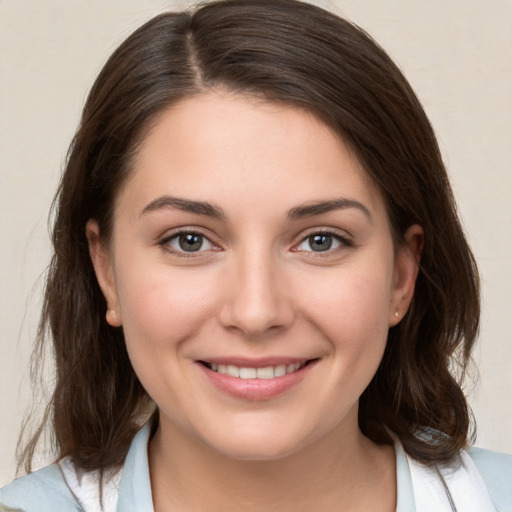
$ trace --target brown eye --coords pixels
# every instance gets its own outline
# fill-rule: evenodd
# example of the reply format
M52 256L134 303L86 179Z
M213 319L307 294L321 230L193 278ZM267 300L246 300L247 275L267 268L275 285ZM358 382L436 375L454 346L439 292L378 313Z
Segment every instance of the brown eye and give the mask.
M332 246L333 242L332 236L327 234L314 234L308 238L308 243L312 250L316 252L321 252L329 250Z
M335 249L343 245L344 241L341 237L330 233L322 232L317 233L313 233L302 241L297 248L299 251L310 252L326 252L330 250Z
M178 237L178 242L180 249L189 252L195 252L200 250L203 244L203 238L201 235L193 234L183 234Z
M212 249L213 247L212 243L204 236L198 233L187 232L185 233L179 233L166 241L166 244L174 250L178 252L186 252L191 253L196 252L200 252Z

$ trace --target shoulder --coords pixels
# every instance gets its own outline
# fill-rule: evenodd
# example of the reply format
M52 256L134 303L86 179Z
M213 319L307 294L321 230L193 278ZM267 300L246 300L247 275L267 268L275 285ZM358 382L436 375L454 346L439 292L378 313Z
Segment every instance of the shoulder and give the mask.
M147 457L147 445L150 433L150 426L146 425L135 435L127 455L125 465L118 469L105 471L102 475L102 485L100 485L100 475L98 470L86 471L78 467L67 457L54 464L15 480L7 486L0 490L0 512L82 512L94 510L113 511L117 510L130 511L153 510L149 469Z
M0 490L0 511L9 510L28 512L53 512L62 510L68 512L79 512L81 509L68 487L58 464L51 465L15 480L10 484Z
M477 468L489 491L489 492L499 511L512 512L512 455L505 454L479 448L472 447L467 450L468 454Z

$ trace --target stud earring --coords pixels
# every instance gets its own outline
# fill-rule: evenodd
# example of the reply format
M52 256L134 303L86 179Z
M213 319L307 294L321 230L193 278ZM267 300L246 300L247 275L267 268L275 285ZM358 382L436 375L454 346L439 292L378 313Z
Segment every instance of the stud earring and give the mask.
M394 314L395 317L398 318L399 318L399 315L398 308Z

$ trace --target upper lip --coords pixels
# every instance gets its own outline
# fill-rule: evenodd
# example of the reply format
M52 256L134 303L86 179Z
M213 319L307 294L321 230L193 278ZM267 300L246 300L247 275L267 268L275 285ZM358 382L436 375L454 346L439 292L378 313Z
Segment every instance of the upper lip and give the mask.
M275 366L293 364L298 364L296 363L304 364L314 358L280 356L260 358L234 357L225 356L221 357L204 358L198 361L210 364L231 365L239 367L258 368L262 368L271 366Z

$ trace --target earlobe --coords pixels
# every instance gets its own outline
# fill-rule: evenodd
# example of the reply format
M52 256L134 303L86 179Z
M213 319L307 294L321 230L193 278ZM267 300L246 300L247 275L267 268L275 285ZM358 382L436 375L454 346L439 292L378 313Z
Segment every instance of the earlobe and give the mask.
M391 327L399 323L406 313L413 298L416 281L419 270L419 264L424 242L424 235L423 228L416 224L408 228L403 238L403 242L399 247L395 262L394 277L392 297L390 305L389 326Z
M90 219L86 225L86 235L88 242L89 252L98 282L107 303L106 319L109 324L114 327L118 327L122 325L121 313L119 307L118 297L113 268L111 260L111 255L101 239L99 225L94 219Z

